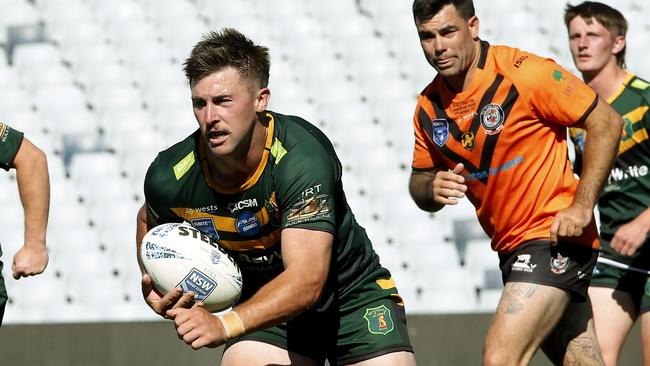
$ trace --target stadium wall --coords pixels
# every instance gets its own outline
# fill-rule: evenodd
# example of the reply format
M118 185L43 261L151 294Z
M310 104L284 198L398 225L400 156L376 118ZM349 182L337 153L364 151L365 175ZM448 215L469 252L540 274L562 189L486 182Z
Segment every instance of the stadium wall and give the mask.
M29 325L7 325L0 327L0 365L11 366L105 366L150 365L219 366L221 348L194 351L177 338L172 323L165 321L151 322ZM489 324L491 314L463 314L441 315L409 315L409 329L416 352L417 363L421 366L449 366L480 365L483 336ZM637 325L633 330L620 359L620 365L641 365L641 352ZM552 365L540 351L530 365L537 366ZM319 337L315 328L313 338Z

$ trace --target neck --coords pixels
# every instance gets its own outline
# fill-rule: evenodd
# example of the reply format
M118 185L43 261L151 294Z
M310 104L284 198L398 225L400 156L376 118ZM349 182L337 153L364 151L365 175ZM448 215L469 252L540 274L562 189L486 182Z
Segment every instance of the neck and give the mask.
M617 91L623 83L627 75L627 72L614 63L606 65L603 69L593 73L582 73L583 79L591 88L595 90L597 94L605 100L609 100Z
M255 126L251 138L247 141L242 141L242 148L228 156L222 157L215 156L208 153L207 159L210 170L210 175L213 181L219 186L228 189L236 188L241 186L254 175L262 160L264 153L268 127L268 124L259 122Z
M473 45L474 51L468 69L463 73L459 75L450 77L445 79L446 82L449 88L455 92L459 93L465 91L469 86L471 84L472 78L477 68L480 57L481 51L481 45L479 40L475 40Z

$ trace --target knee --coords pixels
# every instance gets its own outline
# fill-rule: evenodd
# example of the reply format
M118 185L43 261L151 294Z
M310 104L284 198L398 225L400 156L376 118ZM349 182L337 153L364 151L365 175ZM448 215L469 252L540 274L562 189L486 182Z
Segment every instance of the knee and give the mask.
M491 366L510 365L509 355L505 352L497 347L485 345L483 351L483 366Z
M515 354L514 350L510 350L505 346L498 347L492 346L488 346L486 345L483 350L483 366L509 366L528 365L528 360L522 355Z

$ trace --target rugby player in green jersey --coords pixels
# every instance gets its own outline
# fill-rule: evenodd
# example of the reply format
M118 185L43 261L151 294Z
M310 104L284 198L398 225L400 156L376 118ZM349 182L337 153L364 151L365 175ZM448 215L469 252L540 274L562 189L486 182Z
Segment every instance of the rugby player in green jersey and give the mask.
M143 275L142 285L145 299L155 312L174 321L178 336L194 348L226 345L221 365L322 365L326 359L336 365L415 365L407 330L404 306L389 271L382 267L363 228L358 225L346 202L341 182L341 165L330 142L318 129L299 117L284 115L266 110L270 96L268 85L270 63L267 48L256 45L236 30L225 29L219 32L209 32L194 48L183 67L190 84L193 109L199 127L197 131L158 155L147 172L144 187L146 202L138 213L137 242L138 246L147 230L161 223L186 221L212 238L233 255L242 270L244 288L241 299L231 311L217 317L193 301L193 294L176 289L161 297L153 288L150 276Z
M625 69L625 60L627 21L620 12L607 5L596 2L585 2L575 6L567 5L564 19L569 33L570 47L574 62L585 81L623 117L625 123L622 131L617 159L598 203L600 218L601 252L593 276L589 293L592 302L596 332L605 362L608 366L616 365L624 342L635 321L640 318L643 350L643 365L650 365L650 286L648 282L650 267L650 246L648 238L650 227L650 175L647 170L650 163L650 142L647 137L650 126L650 84ZM571 129L570 133L576 149L576 172L581 169L581 155L585 139L590 137L583 130Z
M5 170L16 168L16 176L20 199L24 210L24 244L14 255L12 265L13 278L17 279L42 273L48 264L49 258L46 246L46 231L49 209L49 178L46 155L18 131L5 124L0 122L0 167ZM1 271L4 264L0 260L0 325L3 318L7 299L7 295Z

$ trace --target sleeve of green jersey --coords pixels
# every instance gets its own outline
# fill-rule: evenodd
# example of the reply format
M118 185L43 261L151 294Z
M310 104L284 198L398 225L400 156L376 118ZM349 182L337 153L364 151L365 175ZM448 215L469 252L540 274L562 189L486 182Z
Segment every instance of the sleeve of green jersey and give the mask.
M165 169L165 164L161 163L160 155L158 155L147 170L144 183L144 189L145 199L147 206L148 214L152 216L158 224L183 221L171 211L171 203L173 199L173 192L170 192L170 187L174 186L173 182L166 176L170 174L171 169Z
M281 222L282 228L292 227L310 229L335 233L335 202L337 182L340 178L328 152L318 144L314 144L313 148L308 151L289 151L279 164L276 176L276 190L278 202L282 217Z
M13 167L13 163L19 149L23 140L23 133L14 129L3 123L0 123L0 167L5 170L8 170Z

